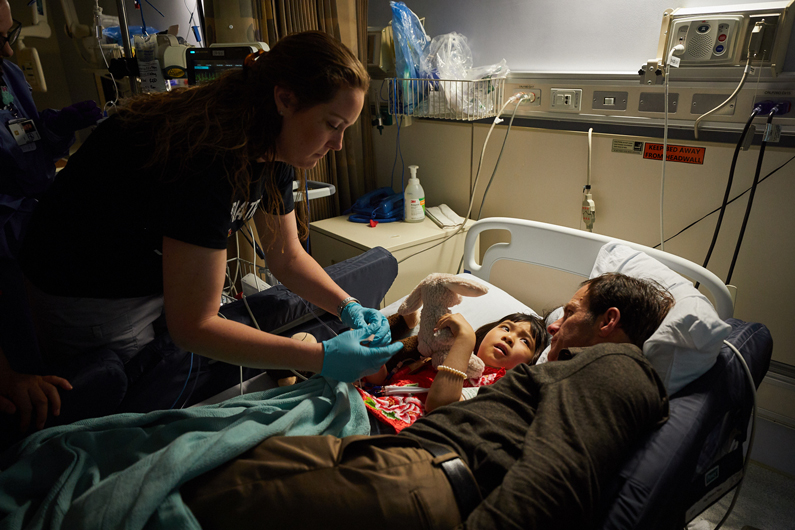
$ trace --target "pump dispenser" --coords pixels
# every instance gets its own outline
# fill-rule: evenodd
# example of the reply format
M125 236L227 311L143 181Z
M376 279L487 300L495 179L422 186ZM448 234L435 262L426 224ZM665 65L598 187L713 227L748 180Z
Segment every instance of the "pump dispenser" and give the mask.
M409 222L422 222L425 217L425 198L424 191L417 177L417 171L419 166L410 164L409 169L411 174L404 195L404 221Z

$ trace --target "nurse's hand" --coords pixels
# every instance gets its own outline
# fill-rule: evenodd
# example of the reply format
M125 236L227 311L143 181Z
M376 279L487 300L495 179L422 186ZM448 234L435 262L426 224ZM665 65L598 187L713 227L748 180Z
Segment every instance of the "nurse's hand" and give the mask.
M359 302L353 302L346 305L343 309L340 315L340 319L348 326L354 329L364 328L368 326L374 326L372 343L376 346L383 346L388 345L391 341L391 334L388 321L384 315L378 310L364 307Z
M94 124L102 117L103 111L96 104L93 100L87 100L65 107L60 111L43 113L42 117L48 129L58 135L63 137L70 136L77 131Z
M350 330L322 343L324 351L324 357L321 375L344 382L351 382L378 371L380 367L403 347L402 343L396 343L385 346L369 346L361 344L377 330L377 326L369 326L364 328Z
M20 432L26 432L35 416L35 429L39 430L43 428L48 415L48 407L52 412L53 416L58 416L60 412L61 402L57 387L68 390L72 390L72 385L65 379L55 376L41 376L8 372L0 381L0 412L11 415L18 412L20 416Z

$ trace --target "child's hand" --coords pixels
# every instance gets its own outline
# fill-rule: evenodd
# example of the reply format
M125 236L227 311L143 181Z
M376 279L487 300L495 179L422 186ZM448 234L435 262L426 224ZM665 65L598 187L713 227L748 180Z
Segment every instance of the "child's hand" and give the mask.
M449 313L444 315L440 318L434 331L435 332L445 328L449 329L454 337L457 338L462 335L467 336L471 335L473 339L475 334L473 329L466 319L460 314L451 314Z

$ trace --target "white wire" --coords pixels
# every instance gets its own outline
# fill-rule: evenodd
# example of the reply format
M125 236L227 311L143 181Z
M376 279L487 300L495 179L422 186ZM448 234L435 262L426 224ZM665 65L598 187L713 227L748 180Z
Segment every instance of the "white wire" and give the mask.
M470 200L467 212L462 221L451 234L437 243L417 252L404 257L398 261L398 265L408 259L442 244L462 232L471 213L473 207L475 195L475 190L478 182L486 148L491 134L496 124L502 121L500 117L507 105L514 101L518 100L517 105L514 111L514 115L520 103L526 99L531 98L527 94L521 93L517 93L506 101L506 102L499 111L490 128L484 141L474 182L471 189Z
M754 32L750 32L747 49L747 61L740 82L734 91L724 102L696 119L694 125L694 135L695 139L698 139L698 130L699 124L703 119L724 107L726 105L737 95L743 86L748 75L750 68L751 55L750 50L751 40Z
M588 133L588 157L587 176L587 180L586 185L590 186L591 175L592 163L592 138L593 128L589 128Z
M107 112L108 106L115 107L119 99L119 95L118 86L114 77L110 70L109 64L102 48L101 42L98 36L96 36L97 43L99 52L102 57L112 81L114 87L115 95L115 99L110 102L106 102L103 108L103 111Z
M756 387L751 372L745 360L734 345L725 340L723 342L734 352L735 356L740 362L748 379L752 397L752 415L751 419L752 423L751 432L749 436L748 446L743 465L742 475L736 487L734 495L725 515L717 525L714 530L719 530L728 518L732 511L737 501L743 481L746 476L755 437L757 406Z
M662 167L660 195L660 250L664 250L664 197L667 154L668 132L668 117L669 111L668 107L669 89L669 76L670 68L669 64L674 51L672 50L666 63L665 68L666 69L664 83L664 125L663 136Z

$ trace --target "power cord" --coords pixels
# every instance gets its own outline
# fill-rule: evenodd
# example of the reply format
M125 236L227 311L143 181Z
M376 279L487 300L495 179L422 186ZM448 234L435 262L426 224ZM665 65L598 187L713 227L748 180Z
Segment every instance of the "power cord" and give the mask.
M751 432L749 436L748 446L743 465L742 476L736 487L731 503L725 515L717 525L714 530L719 530L728 518L735 506L744 480L747 474L747 470L754 443L756 428L757 404L756 387L750 370L745 360L734 345L725 340L723 342L731 349L740 363L748 379L752 397L752 413L751 422L752 420Z
M505 102L495 117L486 137L482 148L475 179L471 189L471 196L466 215L450 235L435 244L413 254L408 255L397 262L399 264L410 258L443 244L463 231L473 207L475 195L475 190L478 182L487 144L494 127L499 123L503 121L500 116L508 105L516 100L517 104L511 118L511 125L520 103L527 100L532 101L536 98L533 93L527 94L520 92L515 94ZM489 186L494 176L502 154L502 149L489 182ZM463 255L456 270L460 271L463 261ZM503 150L510 128L510 123L503 144ZM485 201L486 195L485 192L482 201ZM488 191L488 185L486 191Z

